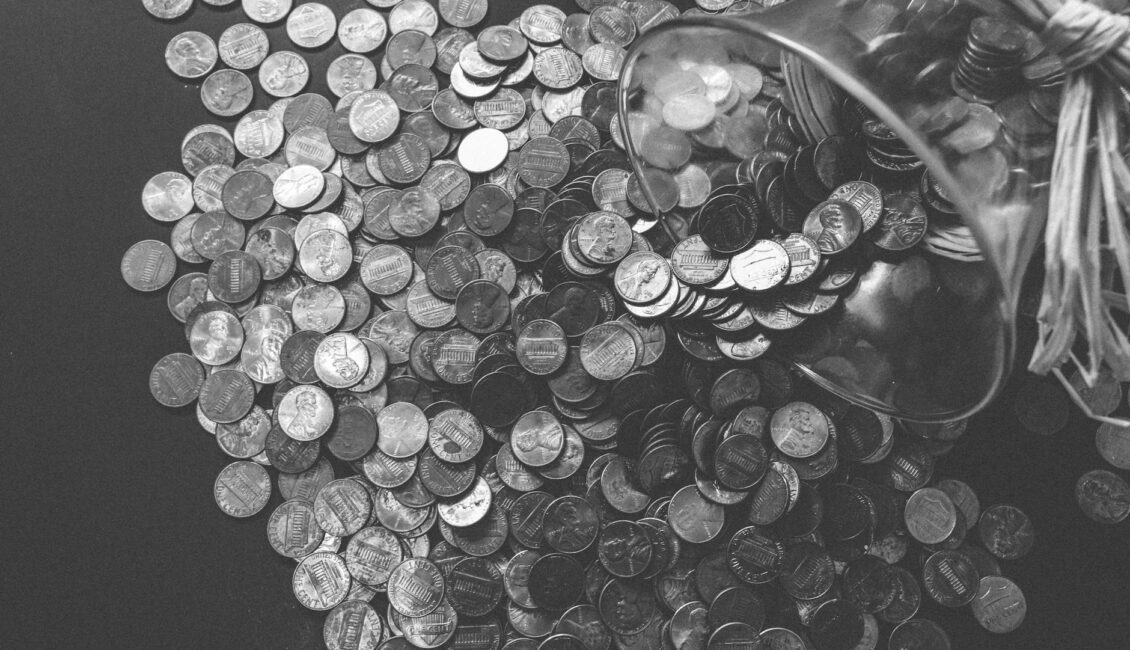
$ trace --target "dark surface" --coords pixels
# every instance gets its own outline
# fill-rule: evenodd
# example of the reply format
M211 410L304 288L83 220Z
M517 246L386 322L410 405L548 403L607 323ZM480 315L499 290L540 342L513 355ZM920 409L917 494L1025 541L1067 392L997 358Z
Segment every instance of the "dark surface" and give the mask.
M145 217L139 199L143 183L156 172L179 168L178 146L188 128L212 120L198 101L198 87L177 80L166 70L162 52L169 37L190 27L217 37L224 27L242 18L237 4L225 11L201 5L177 24L163 24L146 15L139 0L78 0L30 3L0 0L4 10L0 30L6 61L1 92L3 218L0 335L4 550L0 647L304 648L321 646L322 616L301 609L289 590L294 563L271 552L264 530L269 509L249 520L231 520L213 504L210 485L228 460L188 410L168 411L152 401L145 382L151 365L165 353L187 349L180 328L166 311L164 292L142 296L125 287L117 271L122 252L140 238L167 240L169 227ZM1020 632L998 638L981 631L966 608L950 612L927 606L925 613L952 633L956 648L1125 648L1130 629L1125 610L1130 524L1105 528L1086 519L1074 503L1073 484L1084 471L1104 466L1093 445L1094 426L1075 413L1067 430L1044 440L1019 430L1008 393L976 421L936 476L964 478L987 505L1006 500L1029 512L1039 535L1033 553L1022 561L1001 563L1028 595L1029 618ZM315 89L324 90L324 64L341 52L334 45L315 54ZM512 17L526 3L497 1L488 22ZM339 16L362 2L330 2ZM277 26L269 31L277 50L285 36Z

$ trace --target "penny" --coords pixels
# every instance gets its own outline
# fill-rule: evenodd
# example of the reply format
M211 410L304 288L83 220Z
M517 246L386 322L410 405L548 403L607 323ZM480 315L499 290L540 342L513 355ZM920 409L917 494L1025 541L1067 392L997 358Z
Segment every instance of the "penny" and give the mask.
M336 18L331 10L324 5L316 2L307 2L297 6L287 17L286 32L292 42L300 47L311 49L324 45L334 38L337 28Z
M567 495L553 500L546 506L542 526L545 543L555 551L574 554L589 548L597 539L600 529L600 518L596 509L587 499L574 495Z
M153 16L159 19L166 20L174 20L186 14L192 9L193 5L192 0L144 0L143 5L148 12Z
M254 92L250 79L243 73L237 70L223 69L212 73L202 82L200 92L201 100L207 110L220 117L231 117L239 114L246 110L251 103Z
M487 614L498 605L504 594L502 573L495 565L483 558L467 557L458 561L447 576L447 599L458 614L469 616L482 616Z
M938 603L947 607L959 607L969 603L974 599L979 587L978 582L980 578L974 565L967 557L958 551L942 550L931 555L926 561L923 571L923 584L928 594Z
M455 302L456 318L466 329L475 334L489 334L505 327L510 318L510 302L506 291L496 283L485 279L477 279L469 282L460 289Z
M325 534L318 526L314 518L313 504L305 500L292 499L281 504L272 512L268 526L268 539L273 549L285 557L300 559L313 553L323 541Z
M436 10L424 0L407 0L394 6L389 15L389 26L393 34L410 29L420 31L429 35L434 34L438 24L438 16Z
M483 444L484 434L481 424L471 413L460 409L448 409L437 414L430 423L428 443L434 453L441 459L450 463L461 463L473 459Z
M265 58L260 66L258 76L260 84L265 91L273 97L282 98L293 97L302 91L309 81L310 70L304 58L295 53L287 51L274 52Z
M688 485L678 490L673 497L668 515L668 521L673 531L683 540L694 543L701 543L713 540L719 533L724 523L724 512L721 506L706 500L694 485Z
M123 256L120 269L122 277L131 288L139 291L150 292L159 290L172 281L176 268L176 257L169 245L153 240L144 240L131 246Z
M924 544L938 544L944 541L952 534L957 523L957 510L949 496L938 488L922 488L913 493L907 502L904 512L904 517L908 531L915 539Z
M244 372L232 369L221 369L215 371L206 378L200 388L199 405L202 413L212 421L221 424L236 422L245 416L252 408L255 392L254 384Z
M1076 484L1075 495L1080 507L1089 518L1099 523L1114 524L1125 520L1130 513L1130 489L1125 480L1113 473L1105 470L1093 470L1080 477Z
M368 492L360 483L352 478L332 480L318 492L314 502L314 514L319 526L329 534L340 536L352 535L364 527L371 515L373 504Z
M405 616L418 617L425 616L439 607L444 599L445 583L442 575L436 565L426 559L420 558L408 558L394 568L388 579L389 602L393 609Z
M827 443L829 434L827 417L813 405L803 402L792 402L787 404L773 414L770 426L771 435L774 443L783 453L794 458L808 458L819 452Z
M996 557L1012 560L1021 558L1029 553L1035 541L1035 532L1031 522L1025 513L1016 507L1005 504L998 504L986 508L982 513L978 527L981 540L987 550Z
M803 234L816 243L821 254L831 256L841 253L853 244L863 229L863 222L860 213L853 204L845 200L831 199L818 205L810 211L804 223Z
M515 456L523 463L531 467L544 467L558 458L564 448L564 432L561 425L553 415L544 411L530 411L521 416L514 425L510 440L510 446Z
M324 624L323 639L329 650L344 650L354 648L374 650L383 638L383 624L380 617L374 609L366 603L355 600L348 599L331 611Z
M300 500L312 503L318 492L325 484L334 479L333 467L327 459L320 458L313 466L304 471L293 473L280 472L279 479L279 490L282 497L288 500Z
M334 418L334 408L329 396L319 387L307 385L300 385L288 391L278 406L278 422L287 435L301 442L308 442L320 437L327 432Z
M536 375L547 375L556 371L565 363L568 348L564 330L555 322L543 318L529 322L521 331L517 340L516 352L519 363L529 372Z
M1008 578L996 576L985 576L980 579L977 593L971 604L973 615L981 626L990 632L1001 634L1015 631L1022 623L1026 614L1026 600L1021 590Z
M265 445L265 451L272 466L282 472L295 473L303 472L313 467L318 460L320 449L320 442L316 440L308 442L301 442L289 437L280 427L274 426L268 434Z
M625 635L637 634L646 629L656 611L656 605L651 590L641 582L616 578L609 581L600 592L598 607L605 624L615 633Z
M190 355L182 353L174 353L164 356L155 364L150 374L149 387L154 399L164 406L175 408L185 406L196 400L205 380L205 372L200 363Z
M519 177L532 187L548 188L559 184L565 177L569 170L569 154L563 143L550 136L543 136L532 139L522 147L518 157Z
M383 15L373 9L365 8L360 8L350 11L338 22L337 35L342 47L351 52L362 54L371 53L382 45L385 39L388 27Z
M922 204L907 194L885 194L883 198L883 210L881 219L870 234L877 246L886 250L899 251L909 249L921 241L927 231L927 217Z
M165 53L166 64L173 73L185 79L196 79L209 73L214 67L218 59L219 54L215 43L208 35L195 31L188 31L174 36L167 45Z
M427 418L419 407L409 402L396 402L385 407L376 415L379 433L377 445L382 452L393 458L406 458L414 455L427 444L429 428Z
M434 294L441 298L448 300L454 300L464 285L479 278L481 274L481 270L473 254L464 248L457 246L445 246L434 251L429 259L425 270L428 285Z
M223 31L218 42L218 50L219 56L224 63L235 70L249 70L259 65L267 57L270 46L266 33L256 25L248 23L239 23L229 27Z
M545 555L535 560L529 571L528 587L531 598L538 607L552 611L564 611L574 605L580 598L584 589L584 572L581 564L568 555L555 553Z
M620 520L606 525L601 532L598 547L598 555L601 562L611 575L623 578L630 578L641 574L646 568L652 556L652 546L642 527L632 521Z
M561 39L561 30L566 16L561 10L549 5L532 5L523 11L518 22L523 34L532 41L539 44L552 44Z
M595 379L606 381L613 381L621 378L634 369L636 359L641 352L630 335L629 330L617 321L609 321L590 328L584 335L581 341L581 360L583 368Z
M641 251L629 254L618 266L615 273L614 284L617 293L628 302L639 304L650 303L661 297L671 284L672 274L671 266L664 257L652 252Z
M338 554L330 552L317 552L304 557L299 563L292 576L292 589L300 604L309 609L316 611L328 611L342 602L348 594L351 581L345 562Z
M234 458L243 459L250 459L264 451L266 439L271 427L270 419L262 408L257 406L252 406L250 412L238 421L231 423L217 423L216 434L216 440L223 451Z

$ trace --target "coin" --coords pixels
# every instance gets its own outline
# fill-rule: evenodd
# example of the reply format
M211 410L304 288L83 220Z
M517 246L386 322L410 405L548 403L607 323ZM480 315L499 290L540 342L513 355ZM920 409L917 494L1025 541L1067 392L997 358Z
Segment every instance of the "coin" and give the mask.
M176 257L169 245L153 240L144 240L131 246L122 258L121 267L121 275L128 285L135 290L147 292L157 291L167 285L172 279L176 269Z
M787 455L794 458L808 458L818 453L827 443L829 435L827 417L813 405L803 402L791 402L775 412L772 417L770 427L772 439L777 448Z
M953 532L958 520L956 507L946 493L936 488L922 488L912 494L905 507L904 516L908 531L916 539L924 544L938 544L946 540Z
M280 505L272 512L268 526L268 538L273 549L285 557L298 559L313 553L323 541L325 534L318 526L314 518L313 506L309 501L294 499L287 501Z
M371 53L382 45L387 33L387 24L383 15L376 11L368 8L357 8L348 13L338 22L337 36L343 47L350 52L364 54Z
M255 25L247 23L238 23L225 29L218 40L218 51L220 59L231 68L238 70L249 70L261 64L268 54L270 46L266 33L262 29Z
M377 414L379 435L378 446L382 452L394 458L406 458L414 455L427 443L429 427L428 420L418 406L408 402L398 402L386 406Z
M982 627L991 632L1000 634L1015 631L1022 623L1026 614L1026 600L1020 589L1008 578L997 576L985 576L980 579L978 591L971 605L974 616Z
M294 572L292 580L292 589L300 604L309 609L316 611L326 611L332 609L342 602L348 594L351 581L344 561L337 553L327 552L317 552L306 556L299 563Z
M164 356L155 364L150 374L149 386L152 396L162 405L175 408L185 406L195 401L205 380L205 375L202 365L191 356L183 353L174 353Z
M216 503L224 513L232 517L243 518L255 515L265 507L271 495L271 482L266 470L259 464L249 461L236 461L225 467L216 479L213 492Z
M515 456L523 463L531 467L544 467L558 458L564 448L564 432L561 425L553 415L544 411L530 411L521 416L514 425L510 440L510 446Z
M166 64L173 73L185 79L197 79L209 73L214 67L218 59L219 54L215 43L208 35L195 31L187 31L173 37L167 45L165 53Z
M306 442L319 438L328 431L334 416L334 408L329 396L320 387L306 385L297 386L286 393L278 407L278 422L287 435L301 442Z
M223 69L211 73L204 81L201 86L200 95L205 108L214 114L221 117L231 117L239 114L248 108L252 101L254 92L249 78L243 73L237 70Z
M261 87L269 94L274 97L281 98L293 97L304 89L309 81L309 67L305 59L296 53L288 51L280 51L268 55L262 62L259 69L258 76Z
M1099 523L1112 524L1125 520L1130 513L1130 489L1125 480L1113 473L1105 470L1093 470L1080 477L1076 484L1075 495L1080 507L1089 518Z
M982 542L989 552L1002 559L1018 559L1026 555L1034 545L1035 533L1031 522L1025 513L1016 507L1005 504L997 504L985 509L982 513L978 528Z
M331 10L324 5L316 2L306 2L296 7L287 17L286 30L288 36L292 42L300 47L311 49L324 45L334 38L337 27L336 18Z
M422 558L408 558L394 568L388 579L389 589L389 603L396 611L405 616L418 617L427 615L440 606L444 598L445 584L443 577L438 568L432 562Z

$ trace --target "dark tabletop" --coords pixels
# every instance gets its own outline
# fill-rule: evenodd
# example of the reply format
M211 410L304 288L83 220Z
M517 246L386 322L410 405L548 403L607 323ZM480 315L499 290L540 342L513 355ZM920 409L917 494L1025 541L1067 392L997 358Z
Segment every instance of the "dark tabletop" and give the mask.
M224 27L242 18L237 2L225 11L202 5L176 24L161 23L144 12L140 0L76 0L40 2L1 1L0 38L6 59L0 89L0 174L3 313L0 317L0 404L4 559L0 648L319 648L323 616L300 608L289 589L294 563L273 553L266 540L266 511L246 521L229 518L215 506L210 486L228 460L188 410L172 411L155 404L146 387L150 366L164 354L188 349L179 326L166 311L164 291L143 296L128 289L119 276L120 256L135 240L168 238L168 226L149 219L141 209L140 190L150 175L179 167L178 147L186 131L213 119L198 101L198 86L174 79L162 60L165 44L177 32L193 28L217 38ZM922 613L950 630L957 648L1126 648L1130 632L1124 585L1130 584L1130 523L1107 528L1086 520L1074 502L1073 484L1084 471L1105 466L1094 447L1095 425L1074 412L1068 429L1049 439L1022 431L1011 412L1011 387L993 408L977 417L955 451L940 464L936 476L962 478L976 489L983 505L1011 502L1032 516L1038 539L1031 556L1001 565L1026 593L1029 617L1021 630L1005 637L982 632L967 609L948 611L926 603ZM314 89L324 92L324 65L341 51L334 45L316 53ZM509 20L527 3L496 0L487 22ZM330 1L339 16L362 0ZM281 27L272 27L274 50L286 39Z

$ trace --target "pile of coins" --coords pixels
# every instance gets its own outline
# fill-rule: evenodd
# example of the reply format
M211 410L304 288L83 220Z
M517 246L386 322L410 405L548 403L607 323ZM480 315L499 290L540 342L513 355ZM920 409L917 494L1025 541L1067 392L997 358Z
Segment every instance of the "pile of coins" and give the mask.
M232 133L217 124L197 127L181 143L182 172L162 172L147 182L141 201L152 219L173 224L169 242L139 241L122 259L123 278L140 292L167 289L170 314L183 325L189 351L169 354L155 364L148 383L155 400L171 408L190 407L230 458L213 485L216 503L232 517L252 517L274 506L266 522L270 547L297 562L291 585L301 605L327 614L324 639L329 648L607 649L744 647L846 649L949 647L946 632L918 614L924 596L946 607L965 607L990 632L1010 632L1024 619L1025 599L996 562L1024 557L1035 537L1025 513L1004 503L982 510L972 488L954 479L934 481L934 464L965 431L965 421L938 427L901 423L828 395L770 357L767 332L817 313L851 282L857 267L844 252L895 208L918 215L873 183L844 176L855 151L843 137L804 146L797 120L780 99L781 84L753 68L695 71L667 83L671 89L702 85L706 94L684 94L671 122L697 128L717 106L761 107L773 118L769 153L743 151L742 123L719 142L748 156L725 170L689 167L661 200L693 210L692 235L675 239L659 220L624 152L615 106L617 69L634 37L678 12L665 2L579 3L585 14L532 5L513 23L466 32L485 18L485 2L376 1L339 19L325 5L244 1L245 15L259 25L286 21L287 35L300 49L325 46L335 33L348 53L330 65L326 82L339 101L304 92L311 68L299 53L275 52L255 23L235 24L218 43L191 31L173 38L166 61L184 78L202 78L201 99L217 116L242 115ZM145 0L160 19L184 15L192 0ZM241 71L258 67L261 89L279 100L250 113L255 87ZM702 2L701 10L747 10L738 3ZM652 154L665 152L659 130Z

